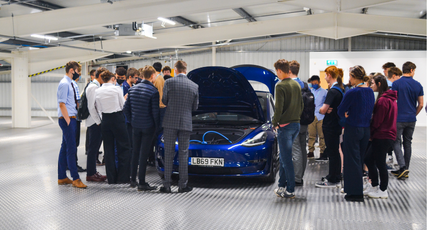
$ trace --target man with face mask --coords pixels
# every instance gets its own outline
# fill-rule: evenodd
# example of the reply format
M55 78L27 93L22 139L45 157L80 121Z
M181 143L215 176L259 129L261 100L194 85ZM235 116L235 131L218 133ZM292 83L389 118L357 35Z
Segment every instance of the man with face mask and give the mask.
M81 97L80 99L80 96L79 87L77 83L79 81L81 73L81 66L79 63L79 68L77 72L74 72L71 83L74 89L74 95L76 99L77 105L76 109L78 110ZM76 147L79 147L80 139L81 122L77 117L76 119ZM76 158L77 168L78 172L85 172L86 170L82 168L82 167L78 165L78 161L77 152L76 153Z
M80 188L86 188L87 186L82 183L77 170L76 157L77 148L76 145L76 126L77 106L77 102L75 89L72 84L72 77L79 76L78 71L80 67L78 63L74 61L71 61L67 63L65 68L66 74L59 84L57 92L58 112L58 122L62 132L62 142L58 162L58 185L64 185L71 184L75 187ZM66 169L68 165L73 180L69 179L66 174Z
M126 80L126 69L122 67L118 67L116 70L116 74L115 75L117 84L120 86L122 86L123 82L127 81Z
M308 144L309 150L308 157L313 159L314 155L315 146L314 148L315 141L317 136L319 137L319 141L320 155L323 155L325 148L325 143L322 128L324 115L319 113L320 109L324 103L325 99L326 99L327 91L320 86L320 76L314 75L310 78L312 86L311 92L313 93L315 100L315 118L313 122L308 127L309 139Z

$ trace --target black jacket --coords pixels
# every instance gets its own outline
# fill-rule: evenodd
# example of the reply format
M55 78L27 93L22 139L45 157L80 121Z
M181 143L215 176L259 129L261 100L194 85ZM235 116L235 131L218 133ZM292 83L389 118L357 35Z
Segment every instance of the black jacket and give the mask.
M146 80L142 80L141 83L136 85L129 89L128 93L128 97L125 103L123 110L127 119L131 122L132 127L137 128L143 129L147 129L153 127L158 128L160 124L159 101L159 93L155 86L150 82Z

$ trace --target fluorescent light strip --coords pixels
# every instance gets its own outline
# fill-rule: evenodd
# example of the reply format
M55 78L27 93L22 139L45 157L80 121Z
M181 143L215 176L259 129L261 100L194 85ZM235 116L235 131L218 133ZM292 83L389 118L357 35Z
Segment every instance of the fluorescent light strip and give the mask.
M171 25L175 25L177 23L173 21L162 17L158 17L158 21L159 20L166 23Z
M58 40L58 38L56 37L46 35L32 34L31 33L31 37L32 37L48 40Z

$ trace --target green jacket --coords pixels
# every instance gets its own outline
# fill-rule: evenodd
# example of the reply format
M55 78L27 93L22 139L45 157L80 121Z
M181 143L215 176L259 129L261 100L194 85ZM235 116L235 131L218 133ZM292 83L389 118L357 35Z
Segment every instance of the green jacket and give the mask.
M299 123L300 119L304 106L301 92L301 88L299 84L294 80L290 78L286 78L276 85L275 96L275 111L273 121L273 125L277 126L281 124L294 123Z

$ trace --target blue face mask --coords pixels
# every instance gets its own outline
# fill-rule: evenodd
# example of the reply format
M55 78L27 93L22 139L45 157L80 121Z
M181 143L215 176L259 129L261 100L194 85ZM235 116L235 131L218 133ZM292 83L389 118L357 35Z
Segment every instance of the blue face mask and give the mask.
M319 85L318 84L314 84L312 85L313 89L317 90L319 87Z
M310 88L314 88L313 87L311 83L308 83L308 87Z

